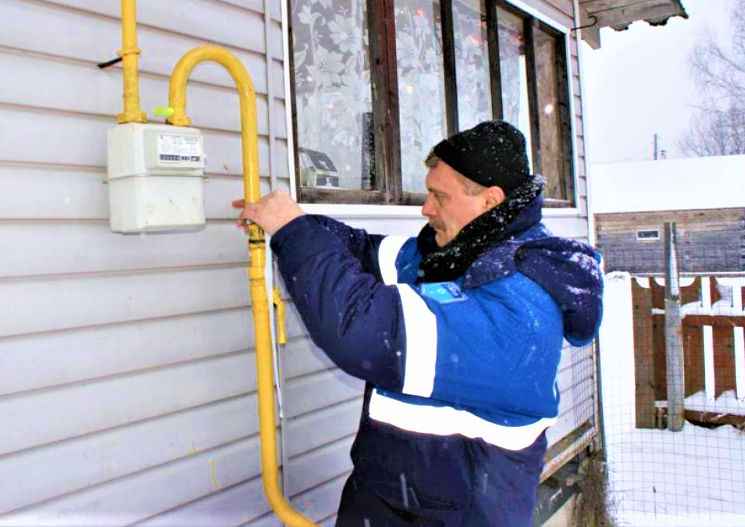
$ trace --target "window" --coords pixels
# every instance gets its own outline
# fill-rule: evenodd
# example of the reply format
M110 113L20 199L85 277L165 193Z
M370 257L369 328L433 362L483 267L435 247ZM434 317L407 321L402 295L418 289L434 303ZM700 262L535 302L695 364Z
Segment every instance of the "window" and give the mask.
M636 241L656 241L660 239L659 230L640 230L636 231Z
M370 66L366 15L363 3L350 0L320 2L306 1L293 3L294 79L294 104L296 119L299 182L301 187L332 189L376 189L377 182L369 165L370 148L365 139L371 131L372 121Z
M503 119L518 127L526 136L531 171L546 178L545 206L573 206L574 200L571 124L565 35L502 0L286 0L290 8L291 70L297 188L301 202L403 204L422 204L425 197L423 160L434 145L445 137L489 119Z
M439 5L431 0L394 0L398 91L398 103L400 118L401 166L403 191L423 192L425 171L422 162L433 146L447 136L447 132L442 35Z

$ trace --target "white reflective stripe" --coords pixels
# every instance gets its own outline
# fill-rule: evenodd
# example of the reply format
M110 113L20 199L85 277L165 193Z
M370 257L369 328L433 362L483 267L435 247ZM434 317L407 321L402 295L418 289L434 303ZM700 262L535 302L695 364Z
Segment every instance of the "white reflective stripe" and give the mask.
M490 422L464 410L458 410L449 406L441 407L427 406L411 404L384 396L373 390L369 406L369 416L376 421L387 423L404 430L441 436L446 436L459 434L474 439L479 438L490 444L510 450L520 450L532 445L542 432L556 422L558 418L545 418L529 425L514 427L504 426Z
M436 317L429 309L424 301L411 286L404 284L395 284L399 291L403 310L406 339L405 375L402 391L407 394L428 397L433 393L437 355L437 328Z
M398 283L398 274L395 265L396 258L402 246L409 238L406 236L393 235L384 237L378 250L378 259L379 267L383 280L386 285L392 285Z

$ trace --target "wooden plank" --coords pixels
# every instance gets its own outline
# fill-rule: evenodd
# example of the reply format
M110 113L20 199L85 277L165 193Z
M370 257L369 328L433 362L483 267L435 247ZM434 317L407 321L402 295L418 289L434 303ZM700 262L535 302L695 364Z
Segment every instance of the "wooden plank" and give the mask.
M0 50L0 71L14 71L0 85L0 103L91 114L111 118L112 129L116 122L116 117L122 110L122 82L118 70L101 70L93 65L66 62ZM241 131L238 93L232 90L196 84L189 87L187 101L187 113L191 119L194 127L236 132ZM140 85L141 108L149 113L155 106L168 106L168 78L140 75ZM265 95L257 95L256 100L257 121L259 134L268 135L268 103ZM284 120L278 118L275 127L275 134L281 138L285 137ZM276 108L281 116L283 108Z
M717 315L686 315L683 319L683 325L695 327L702 326L712 326L732 329L734 327L745 327L745 316ZM657 317L665 315L654 315Z
M357 430L361 413L362 397L360 396L339 404L296 418L287 420L285 424L285 433L287 453L289 457L296 457L304 453L352 434Z
M3 457L0 461L0 516L8 511L23 508L60 496L133 474L255 435L258 431L256 395L249 395L225 401L103 432L87 435L75 440L56 443L44 448L28 450L19 454Z
M562 440L557 442L547 449L544 459L547 463L561 454L584 434L594 428L591 422L585 421L570 434L566 435Z
M713 346L714 360L715 382L715 392L714 397L717 398L725 392L730 390L736 393L737 387L736 382L734 340L734 333L732 327L727 327L723 325L713 327ZM745 317L743 315L741 327L745 327Z
M684 415L686 420L691 421L699 426L714 425L710 428L715 428L724 425L730 425L741 431L745 425L745 415L733 408L733 413L725 413L710 411L705 411L685 410ZM661 419L667 419L669 410L667 406L660 406L658 409Z
M457 76L456 66L455 41L453 18L453 9L452 0L440 0L441 33L443 62L444 94L446 110L447 135L450 136L460 131L459 123L458 100L458 94L456 82Z
M47 3L18 0L4 0L0 6L0 46L86 62L93 65L114 57L117 50L121 49L121 26L118 19L98 16L85 11L73 10ZM188 34L179 34L165 31L140 24L138 28L138 45L143 50L138 66L142 73L169 77L179 58L189 50L205 42ZM244 64L252 77L257 93L267 94L266 59L263 52L231 50ZM193 72L189 79L233 88L234 84L228 72L218 65L211 63L204 63ZM275 97L284 98L284 87L281 62L275 61L273 68L273 88ZM259 33L263 32L263 24L256 18L244 31ZM28 20L34 20L35 33L27 31ZM109 69L119 76L120 64ZM66 31L59 31L60 25L64 25ZM283 55L274 55L278 60ZM37 38L42 33L45 38Z
M115 377L94 382L78 384L52 390L45 390L7 399L0 406L0 416L6 425L0 440L0 455L78 437L174 412L250 393L255 389L254 353L244 352L162 369Z
M564 14L568 16L573 16L573 7L572 0L546 0L550 5L559 10Z
M216 312L90 328L73 331L45 333L16 338L0 339L0 371L13 372L13 375L5 375L0 386L0 396L103 378L109 376L178 364L248 349L254 346L252 318L249 309L239 308Z
M111 119L89 115L52 112L0 105L0 121L3 130L13 130L13 134L3 132L3 139L0 143L0 161L31 163L68 166L106 167L106 152L107 132L117 125ZM240 134L232 132L203 131L205 150L208 157L207 164L207 171L213 174L242 174L242 155ZM261 172L267 175L267 164L261 164ZM268 150L265 155L268 160Z
M500 61L496 59L500 57L498 31L498 18L499 8L491 3L486 3L486 10L487 38L489 65L490 89L492 109L492 116L494 120L503 120L504 114L502 96L501 66Z
M593 428L586 431L569 446L556 456L551 459L544 467L543 473L541 475L541 482L544 482L559 470L563 466L574 458L586 448L592 444L598 434L597 429Z
M651 2L662 3L669 3L671 0L580 0L580 3L583 7L587 8L589 12L595 12L605 10L618 9L647 4Z
M571 0L522 0L523 3L541 13L550 20L553 20L567 27L573 27L571 4Z
M247 272L245 268L210 268L188 271L178 270L140 274L118 274L69 277L64 280L40 279L17 281L0 281L0 298L5 299L0 305L0 337L47 331L77 328L160 317L187 314L248 306L249 301Z
M652 303L651 291L643 288L633 278L631 282L632 292L635 372L636 392L635 407L637 428L655 428L655 400L656 380L660 376L656 374L655 368L652 319L651 315Z
M130 524L209 495L253 478L259 472L258 437L240 441L143 472L64 497L0 518L0 527L17 527L64 524L69 525L111 527ZM258 493L251 499L245 500L246 515L257 517L268 511L268 506Z
M609 27L617 27L621 28L635 21L659 18L667 18L685 13L671 0L594 0L590 2L584 2L583 6L587 9L588 15L594 15L598 20L597 24L598 28Z

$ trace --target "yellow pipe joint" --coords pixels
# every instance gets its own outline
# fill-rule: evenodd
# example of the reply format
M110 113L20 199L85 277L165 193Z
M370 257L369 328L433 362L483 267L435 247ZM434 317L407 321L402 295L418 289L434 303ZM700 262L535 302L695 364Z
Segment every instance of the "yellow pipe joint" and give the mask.
M122 57L124 94L124 112L118 115L118 123L147 123L146 113L140 110L140 102L138 68L138 58L142 51L137 46L136 19L136 5L135 0L122 0L121 5L122 33L122 50L118 51L118 56Z
M274 373L268 298L265 278L266 244L263 230L257 224L250 224L248 245L250 257L248 272L255 329L261 456L263 484L267 499L278 518L289 527L318 527L313 522L292 507L283 495L279 480L276 435L276 416L274 390ZM239 95L244 183L244 199L248 202L255 202L260 198L259 161L255 90L249 74L240 60L227 50L216 46L200 46L189 51L178 61L171 76L169 86L169 106L175 111L166 121L175 126L189 126L192 122L186 114L186 92L188 79L195 66L205 61L215 62L223 66L231 75Z

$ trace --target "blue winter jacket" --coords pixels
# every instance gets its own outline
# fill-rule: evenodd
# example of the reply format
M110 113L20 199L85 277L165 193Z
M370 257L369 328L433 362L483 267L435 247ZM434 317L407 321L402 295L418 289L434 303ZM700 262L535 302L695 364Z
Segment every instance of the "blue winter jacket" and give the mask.
M576 347L591 343L601 321L602 280L597 252L585 244L552 236L540 221L540 199L526 207L510 227L511 236L485 252L456 280L440 283L420 283L418 270L422 255L416 238L370 235L324 216L305 215L292 221L273 236L272 243L285 283L314 341L342 370L375 386L366 408L371 419L405 430L441 436L458 434L516 452L529 446L557 419L559 400L556 377L564 337Z

